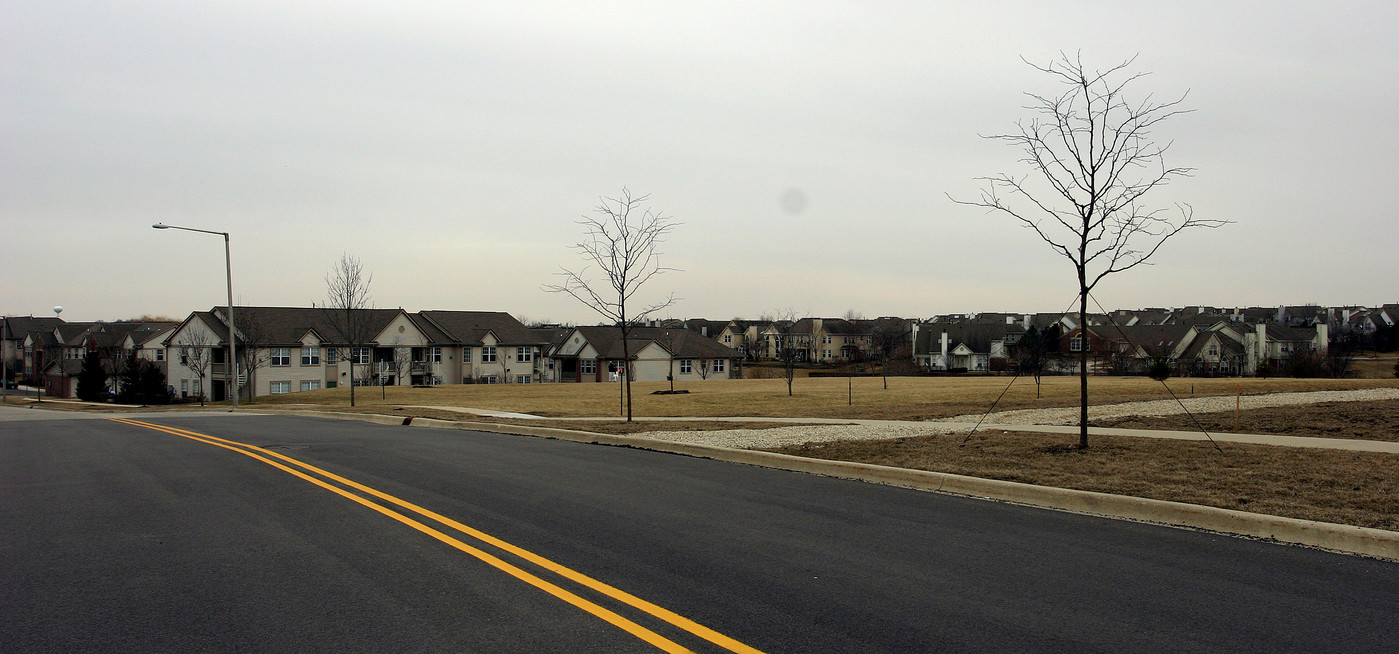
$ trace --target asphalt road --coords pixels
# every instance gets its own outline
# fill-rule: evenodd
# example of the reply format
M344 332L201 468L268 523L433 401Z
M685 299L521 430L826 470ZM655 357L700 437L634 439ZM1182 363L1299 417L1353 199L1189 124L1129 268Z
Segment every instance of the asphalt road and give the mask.
M1399 636L1399 564L1280 545L629 449L495 434L380 426L300 417L204 415L138 418L262 448L240 451L142 426L94 420L0 421L0 650L19 652L377 651L390 652L640 652L658 649L627 624L694 651L728 651L745 646L768 652L1101 651L1393 651ZM664 620L665 613L626 604L623 592L733 639L728 649ZM388 501L385 496L431 511L524 550L525 558ZM533 554L565 567L561 575L528 560ZM608 586L588 588L568 576L578 572ZM380 497L333 480L335 475L375 490ZM275 455L314 465L312 473ZM506 569L469 553L498 557ZM612 623L584 605L621 618Z

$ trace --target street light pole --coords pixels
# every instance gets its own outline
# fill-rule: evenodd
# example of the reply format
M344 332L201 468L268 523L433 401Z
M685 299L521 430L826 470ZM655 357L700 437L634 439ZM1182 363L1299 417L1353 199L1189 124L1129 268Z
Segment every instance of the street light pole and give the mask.
M156 229L174 229L211 234L222 236L225 244L227 293L227 307L229 326L229 340L230 376L229 383L234 409L239 406L238 370L236 340L236 329L234 318L233 300L231 278L231 257L229 233L169 225L157 223L151 226Z

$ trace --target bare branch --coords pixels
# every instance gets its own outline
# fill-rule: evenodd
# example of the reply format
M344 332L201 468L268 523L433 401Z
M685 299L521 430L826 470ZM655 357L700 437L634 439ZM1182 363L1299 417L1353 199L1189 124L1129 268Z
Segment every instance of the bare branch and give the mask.
M1017 132L986 136L1021 150L1021 160L1033 173L1019 178L1006 173L981 179L987 184L979 200L952 200L1009 216L1035 232L1051 249L1071 261L1078 279L1080 298L1080 324L1085 324L1086 296L1103 278L1148 263L1164 243L1187 229L1220 227L1230 221L1195 218L1189 205L1178 204L1179 217L1167 217L1165 210L1145 207L1143 197L1174 179L1191 175L1192 168L1167 166L1164 157L1171 144L1153 141L1150 134L1156 125L1190 111L1182 107L1186 94L1168 101L1156 101L1150 94L1135 102L1126 99L1126 90L1147 74L1129 72L1135 57L1102 70L1091 70L1083 64L1081 55L1062 53L1047 64L1026 63L1064 85L1060 95L1026 94L1032 118L1016 122ZM1081 447L1087 445L1087 349L1081 351L1082 394ZM1029 186L1028 179L1036 179L1041 185Z
M673 294L656 301L638 304L634 298L641 288L657 276L673 270L660 264L659 246L678 223L670 217L644 206L650 195L634 196L625 186L616 198L603 197L591 216L583 216L577 223L584 228L584 237L574 246L586 264L580 269L560 269L561 282L543 286L545 291L570 295L620 329L624 359L630 359L628 336L633 327L644 322L648 316L673 305L677 300ZM627 393L627 420L631 421L630 383L632 376L630 372L624 377ZM591 269L596 269L597 278L590 276Z

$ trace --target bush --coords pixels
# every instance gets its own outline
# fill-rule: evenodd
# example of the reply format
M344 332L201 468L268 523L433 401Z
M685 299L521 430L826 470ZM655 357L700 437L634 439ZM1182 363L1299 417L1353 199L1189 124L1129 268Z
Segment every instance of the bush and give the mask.
M103 367L100 355L96 352L88 352L84 358L77 380L76 396L80 399L91 402L102 401L106 399L107 392L106 385L107 374Z
M133 354L127 361L126 368L119 381L120 387L117 400L122 403L135 404L164 404L170 401L165 375L155 363L137 357Z
M1286 371L1289 376L1297 378L1313 378L1322 377L1326 369L1323 359L1313 352L1306 350L1294 350L1286 363Z
M1147 368L1147 376L1157 381L1164 381L1171 376L1172 372L1171 366L1168 360L1164 357L1153 357Z

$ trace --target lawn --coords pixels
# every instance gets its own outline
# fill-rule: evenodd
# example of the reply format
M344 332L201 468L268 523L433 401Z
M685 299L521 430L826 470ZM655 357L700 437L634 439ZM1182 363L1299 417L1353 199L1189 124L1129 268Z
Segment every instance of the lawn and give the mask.
M945 377L890 377L887 391L880 377L796 379L789 397L784 379L721 380L675 384L687 394L655 395L651 392L670 388L666 382L633 383L634 416L716 417L723 416L854 418L911 420L933 419L986 411L1004 391L996 410L1073 406L1078 403L1078 379L1073 377L1046 377L1038 389L1032 379L1004 377L949 376ZM619 416L619 389L617 384L511 384L507 385L451 385L428 388L390 387L356 389L356 404L362 407L453 406L516 412L553 417ZM1184 379L1168 380L1170 390L1180 397L1223 395L1381 387L1399 387L1398 379ZM1171 397L1161 383L1142 377L1094 377L1090 379L1090 399L1094 405ZM257 398L249 407L299 405L304 407L331 408L349 406L349 389L342 388Z

